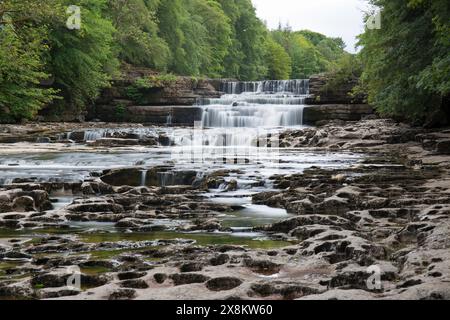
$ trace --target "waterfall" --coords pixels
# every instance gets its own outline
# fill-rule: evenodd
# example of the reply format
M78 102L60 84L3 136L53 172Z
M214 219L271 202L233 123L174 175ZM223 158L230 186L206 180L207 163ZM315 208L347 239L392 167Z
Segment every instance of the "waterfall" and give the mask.
M169 114L166 119L166 124L167 126L171 126L172 124L172 114Z
M142 186L146 186L147 174L148 171L146 170L142 170L141 173L141 180L140 185Z
M203 110L202 121L203 127L228 128L241 128L284 127L303 125L303 112L305 100L309 92L309 80L271 80L255 82L223 82L221 85L221 90L226 93L220 99L206 99L201 102Z
M166 187L172 185L174 185L174 173L169 171L170 172L159 172L157 173L159 182L159 185L162 187Z
M309 91L309 80L281 80L279 81L242 82L225 82L221 84L224 94L219 98L201 100L198 104L203 109L201 122L195 124L194 130L179 132L174 131L172 140L178 148L172 152L172 161L180 163L197 163L241 165L258 165L262 162L269 163L276 167L279 158L280 140L280 132L287 127L297 127L303 125L303 118L304 104ZM161 185L167 185L170 177L160 175Z
M297 80L271 80L252 82L223 82L221 85L221 91L227 94L257 93L289 93L299 95L309 95L309 79L299 79Z

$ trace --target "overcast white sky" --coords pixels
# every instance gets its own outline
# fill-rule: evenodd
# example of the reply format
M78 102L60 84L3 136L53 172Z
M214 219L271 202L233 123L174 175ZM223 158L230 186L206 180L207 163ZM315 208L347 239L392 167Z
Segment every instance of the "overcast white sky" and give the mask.
M280 22L284 25L288 22L293 30L298 30L307 29L325 34L332 37L341 37L346 42L348 51L353 53L356 40L355 37L363 31L363 12L367 7L367 1L363 0L252 0L257 10L258 16L263 20L267 22L269 29L277 28Z

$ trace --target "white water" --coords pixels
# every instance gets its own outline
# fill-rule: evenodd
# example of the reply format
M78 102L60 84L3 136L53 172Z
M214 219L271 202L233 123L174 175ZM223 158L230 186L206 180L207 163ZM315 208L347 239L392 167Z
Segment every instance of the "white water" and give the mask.
M283 93L288 92L294 94L301 95L305 95L309 94L309 79L298 79L296 80L270 80L251 82L226 82L222 83L221 90L228 94L254 93Z
M221 98L202 101L203 115L200 125L195 128L171 127L171 117L167 117L167 127L154 127L93 129L61 135L64 140L73 138L76 142L64 150L42 151L42 146L30 144L29 153L0 154L0 185L12 183L17 177L39 182L81 182L90 177L93 171L97 174L106 169L134 167L141 171L140 185L145 187L150 167L161 166L170 168L158 173L159 186L170 186L178 182L174 171L196 171L199 182L210 173L229 169L223 178L223 183L201 194L214 202L236 206L236 212L219 215L224 227L229 227L234 236L258 238L264 235L252 231L252 227L275 222L288 217L287 210L252 204L252 195L274 189L271 177L278 174L282 175L297 174L310 167L339 168L350 166L358 162L360 155L341 153L314 152L293 148L278 148L276 135L289 127L299 128L303 127L303 104L308 92L307 81L295 81L233 82L223 83L224 94ZM154 146L132 146L124 148L86 148L85 142L107 137L120 137L133 135L137 138L153 137L158 138L160 134L171 138L173 144ZM67 194L63 188L59 193L53 192L56 209L62 208L71 202L74 196ZM94 224L95 229L113 228L113 224ZM163 221L167 225L183 222ZM232 181L238 189L228 188Z
M286 127L299 126L303 125L303 112L305 99L308 93L308 80L285 80L281 81L241 82L226 82L222 84L222 89L226 94L218 99L206 99L202 101L203 109L202 126L212 128L261 128Z

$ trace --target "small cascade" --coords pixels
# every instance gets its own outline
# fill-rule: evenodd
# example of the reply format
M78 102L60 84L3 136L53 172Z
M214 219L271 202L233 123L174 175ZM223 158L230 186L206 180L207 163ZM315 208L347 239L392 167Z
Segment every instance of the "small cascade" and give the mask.
M161 187L165 187L169 186L174 185L174 173L169 171L167 172L158 172L158 176L159 184Z
M147 176L148 170L142 170L141 173L141 179L140 186L145 187L146 185Z
M114 128L102 129L92 129L70 132L64 135L60 135L58 138L59 140L63 140L67 139L79 142L89 142L96 141L103 138L119 138L130 139L159 138L158 132L153 128ZM168 118L168 124L171 123L171 117Z
M105 135L105 130L93 130L91 131L85 131L84 140L85 141L95 141L100 139L104 137Z
M205 107L202 120L203 127L216 127L227 128L234 127L247 128L270 127L290 126L303 125L303 105L293 106L286 106L271 105L263 107L257 106L215 106Z
M172 114L169 114L167 117L166 124L167 126L171 126L172 124L173 119Z
M303 125L303 113L305 100L309 92L309 80L271 80L255 82L223 82L221 86L225 95L218 99L206 99L200 102L203 108L202 125L209 128L241 128L284 127L300 126Z
M267 93L271 94L280 93L289 93L297 95L309 95L309 79L298 79L296 80L271 80L252 82L223 82L221 85L221 91L227 94L257 93Z

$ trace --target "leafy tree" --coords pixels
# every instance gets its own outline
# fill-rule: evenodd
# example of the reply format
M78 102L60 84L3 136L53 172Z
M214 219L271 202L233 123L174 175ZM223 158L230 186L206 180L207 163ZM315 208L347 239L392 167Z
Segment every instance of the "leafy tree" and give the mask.
M87 105L93 102L102 88L109 86L109 82L111 75L115 74L118 64L113 52L114 37L114 28L109 20L101 16L107 4L107 0L80 0L79 5L82 9L82 19L81 30L67 30L65 23L67 17L63 15L55 18L50 24L49 40L50 50L48 60L48 67L55 80L54 86L61 91L65 101L58 101L57 105L64 109L68 107L81 110ZM70 5L71 0L61 0L65 6Z
M109 0L106 10L106 14L111 20L116 30L115 39L119 47L117 50L120 59L134 65L150 67L159 70L165 71L169 62L170 52L167 43L158 36L158 23L156 15L156 11L159 4L159 0Z
M266 47L265 43L267 35L267 30L263 23L257 17L254 8L250 0L218 0L224 11L231 21L232 35L232 44L224 63L225 71L224 77L237 78L243 80L257 80L263 78L267 73L267 67L264 63L266 52Z
M450 14L450 3L445 0L372 0L371 3L381 9L382 17L382 30L367 30L360 37L361 57L365 66L362 79L367 88L369 95L369 102L375 105L380 112L385 115L402 117L411 120L424 121L427 115L439 109L445 109L450 90L450 80L448 76L450 72L449 38L450 32L449 18Z
M292 71L291 63L291 58L282 46L273 40L270 37L267 41L267 55L268 77L271 79L289 79L290 75Z
M3 25L0 35L0 122L9 121L16 121L23 118L32 119L40 109L54 98L56 91L51 89L41 88L40 81L45 79L49 76L43 71L44 67L41 57L47 48L43 45L42 31L31 28L21 28L20 35L18 30L14 29L14 25Z
M187 56L184 46L185 42L185 35L182 28L183 26L183 21L186 17L187 13L180 0L163 0L158 7L157 16L159 20L159 34L167 43L170 49L171 55L169 66L169 70L179 74L185 74L186 73L184 62Z
M191 16L191 26L194 20L197 24L196 28L186 28L194 32L188 36L194 39L201 39L202 43L198 44L197 51L202 50L198 53L201 64L199 67L198 74L204 74L211 77L219 77L225 72L224 63L224 59L228 53L228 49L231 44L231 30L230 21L223 11L221 6L216 0L188 0L187 3L189 12ZM198 36L203 35L203 37Z
M42 4L36 0L10 0L0 2L0 122L18 121L24 118L32 119L42 107L51 101L55 97L56 91L49 88L41 87L41 82L50 76L45 71L45 65L42 57L47 52L48 48L45 44L47 37L47 29L43 26L39 26L44 20L43 14L46 10L51 13L52 3Z
M329 71L345 53L344 49L345 45L341 38L328 38L324 35L306 30L302 31L293 31L288 27L284 27L280 26L278 29L271 32L273 38L278 44L282 45L291 58L292 64L292 78L307 78L314 74Z

